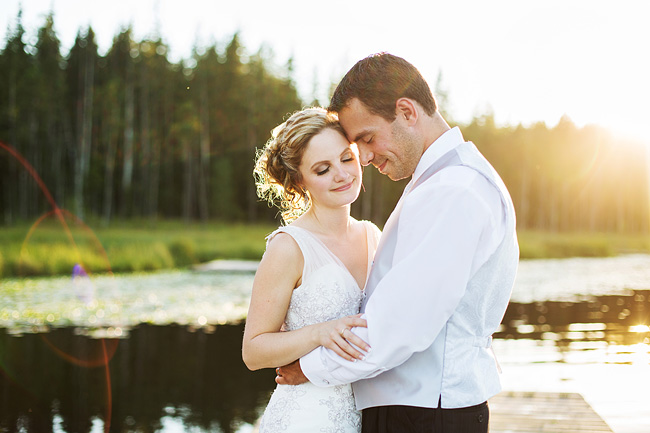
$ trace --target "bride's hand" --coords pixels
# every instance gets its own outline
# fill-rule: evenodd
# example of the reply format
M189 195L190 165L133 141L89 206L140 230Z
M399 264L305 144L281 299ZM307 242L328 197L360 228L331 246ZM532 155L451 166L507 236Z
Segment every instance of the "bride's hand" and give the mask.
M367 323L365 319L361 319L361 314L350 316L339 319L321 323L317 327L317 338L320 345L332 350L340 356L350 361L354 361L358 359L364 359L364 354L356 348L358 348L366 352L370 350L370 346L364 341L353 333L349 328L358 327L367 327Z

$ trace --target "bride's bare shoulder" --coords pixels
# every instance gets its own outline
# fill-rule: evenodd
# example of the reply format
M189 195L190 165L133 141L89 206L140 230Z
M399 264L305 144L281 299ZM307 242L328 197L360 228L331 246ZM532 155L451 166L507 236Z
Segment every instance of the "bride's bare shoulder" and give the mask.
M284 231L277 231L268 237L266 250L262 259L264 261L270 260L274 262L286 263L289 261L303 260L302 253L298 244L292 235Z

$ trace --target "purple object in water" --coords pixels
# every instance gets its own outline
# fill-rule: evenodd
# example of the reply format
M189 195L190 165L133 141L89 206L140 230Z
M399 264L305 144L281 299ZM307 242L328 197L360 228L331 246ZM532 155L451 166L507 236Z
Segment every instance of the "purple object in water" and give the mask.
M91 303L94 297L94 287L82 265L77 264L73 267L72 276L72 281L77 298L87 304Z
M73 278L76 277L80 276L81 277L88 277L88 276L82 265L78 264L75 264L73 268L73 270L72 274Z

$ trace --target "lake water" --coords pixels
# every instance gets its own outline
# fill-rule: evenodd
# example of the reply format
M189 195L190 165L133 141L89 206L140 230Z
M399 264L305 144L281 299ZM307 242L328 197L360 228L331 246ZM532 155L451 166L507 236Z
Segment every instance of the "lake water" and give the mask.
M91 277L87 279L58 278L1 280L3 297L0 307L0 431L102 432L110 419L110 432L251 432L274 386L272 370L252 373L241 363L242 320L246 313L253 275L245 273L175 271L140 275ZM503 371L503 383L506 390L580 392L617 433L647 433L650 429L650 301L650 255L632 255L613 258L522 261L510 305L493 344Z

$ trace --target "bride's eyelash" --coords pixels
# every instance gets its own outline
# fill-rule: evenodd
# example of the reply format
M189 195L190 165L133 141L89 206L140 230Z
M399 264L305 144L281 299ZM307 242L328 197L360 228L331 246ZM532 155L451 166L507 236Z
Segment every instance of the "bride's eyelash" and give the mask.
M349 162L354 161L354 155L345 155L347 156L343 156L341 160L343 162ZM316 174L319 176L326 174L329 170L330 167L329 166L320 171L316 171Z
M342 156L341 161L344 162L349 162L354 160L354 154L350 152L349 152Z

